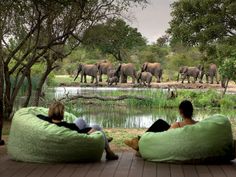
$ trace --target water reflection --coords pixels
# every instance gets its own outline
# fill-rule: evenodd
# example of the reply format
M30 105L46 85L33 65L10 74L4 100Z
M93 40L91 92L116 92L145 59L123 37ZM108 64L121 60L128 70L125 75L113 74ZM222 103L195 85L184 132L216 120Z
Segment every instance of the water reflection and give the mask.
M114 104L113 105L105 104L105 105L101 103L102 104L92 105L81 104L77 106L80 108L75 108L75 114L83 118L90 124L99 124L106 128L146 128L150 126L154 121L161 118L165 120L170 123L181 120L179 116L178 110L172 109L162 109L156 108L150 109L139 107L127 107ZM117 90L124 91L124 93L131 92L136 92L145 90L145 88L118 88L110 87L112 88L97 87L93 88L89 87L67 87L65 88L61 87L56 88L54 93L55 98L63 97L65 93L69 93L70 95L81 94L85 95L86 94L97 94L111 92ZM227 115L231 119L235 120L236 110L231 110L221 111L217 109L215 110L199 109L194 111L194 118L197 120L201 120L213 114L219 113Z
M102 105L100 106L96 106L96 108L95 108L84 106L84 109L86 109L86 112L81 114L81 117L91 124L99 124L106 128L146 128L150 126L155 120L160 119L160 118L165 120L170 123L174 122L175 121L180 121L181 119L177 110L164 109L160 110L151 109L147 110L138 108L124 108L122 109L118 108L108 109L104 110ZM209 116L210 115L217 113L222 113L221 111L217 110L212 111L210 110L195 110L195 113L194 118L199 121Z

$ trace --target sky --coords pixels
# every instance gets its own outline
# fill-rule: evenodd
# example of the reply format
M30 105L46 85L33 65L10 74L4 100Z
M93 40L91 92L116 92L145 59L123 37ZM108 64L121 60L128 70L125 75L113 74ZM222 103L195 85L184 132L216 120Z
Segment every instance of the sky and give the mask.
M170 16L171 11L170 4L175 1L173 0L149 0L149 4L146 8L142 9L141 7L132 8L129 13L134 17L130 22L127 22L133 27L139 28L138 29L138 31L142 33L143 36L147 38L148 42L151 43L156 42L157 38L160 37L165 34L165 32L169 27L169 23L168 23L171 19L171 14Z

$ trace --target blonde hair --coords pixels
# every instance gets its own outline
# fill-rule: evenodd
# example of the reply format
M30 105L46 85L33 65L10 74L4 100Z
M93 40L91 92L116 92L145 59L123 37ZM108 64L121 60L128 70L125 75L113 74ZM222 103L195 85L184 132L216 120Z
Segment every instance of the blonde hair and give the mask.
M53 103L49 106L48 116L50 119L57 120L63 120L64 116L64 106L61 102L57 101Z

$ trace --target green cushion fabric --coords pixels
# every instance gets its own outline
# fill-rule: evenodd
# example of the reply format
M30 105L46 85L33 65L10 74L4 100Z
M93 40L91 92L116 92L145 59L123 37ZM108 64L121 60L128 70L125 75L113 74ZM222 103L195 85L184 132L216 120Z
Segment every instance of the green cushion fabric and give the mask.
M139 146L140 152L143 158L149 161L162 162L197 162L198 160L201 162L210 158L214 159L218 158L219 159L229 160L233 159L233 140L232 133L231 124L227 117L220 115L214 115L197 123L193 125L186 126L182 128L172 129L164 132L156 133L150 132L143 134L139 142Z
M43 120L39 119L36 115L40 114L47 115L49 109L38 107L29 107L27 108L23 108L17 111L14 116L12 122L9 138L8 145L8 152L11 158L15 160L23 161L28 162L39 162L43 163L52 162L77 162L98 161L101 159L104 149L105 144L103 136L101 132L95 132L90 135L77 133L76 131L73 131L64 127L60 127L56 125ZM65 112L64 120L71 123L77 118L72 114Z

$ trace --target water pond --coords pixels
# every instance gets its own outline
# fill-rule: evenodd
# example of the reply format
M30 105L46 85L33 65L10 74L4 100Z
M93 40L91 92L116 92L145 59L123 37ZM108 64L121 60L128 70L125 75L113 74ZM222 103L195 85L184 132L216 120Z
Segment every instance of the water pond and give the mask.
M175 121L179 121L180 119L178 112L178 110L174 109L147 108L141 106L137 107L131 107L122 105L117 102L110 104L109 103L103 104L75 104L72 106L75 114L80 117L84 118L88 123L93 124L99 124L106 128L146 128L150 126L154 121L160 118L165 120L170 123ZM48 93L49 94L57 99L63 97L66 93L70 95L82 94L83 95L105 95L112 92L119 90L125 94L137 92L137 95L146 89L143 88L113 88L115 87L110 88L98 87L94 88L88 87L58 87L50 90ZM236 120L236 110L226 110L222 111L219 109L195 109L194 116L195 120L201 120L207 117L212 114L216 114L218 113L227 115L232 121Z

